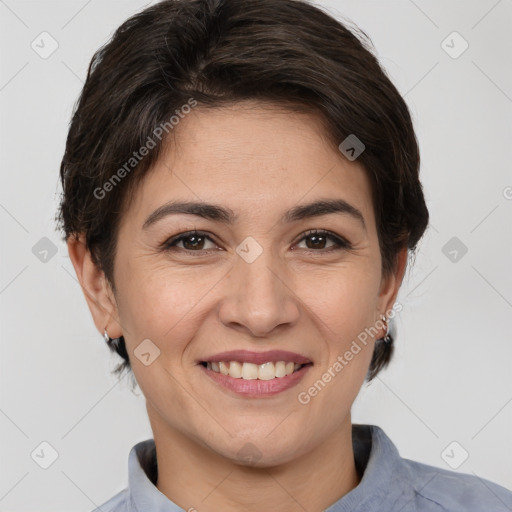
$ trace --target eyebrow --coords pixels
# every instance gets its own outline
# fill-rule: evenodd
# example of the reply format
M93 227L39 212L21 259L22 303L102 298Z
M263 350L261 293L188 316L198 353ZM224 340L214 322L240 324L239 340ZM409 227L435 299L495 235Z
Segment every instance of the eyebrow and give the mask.
M230 225L235 223L239 217L230 209L222 206L203 202L175 201L171 201L159 207L148 216L141 229L145 230L161 219L169 215L176 214L185 214L194 215L206 219ZM364 229L366 230L365 220L363 215L358 209L342 199L325 199L310 203L293 207L284 214L282 218L282 222L289 223L305 219L334 213L337 214L348 215L359 221Z

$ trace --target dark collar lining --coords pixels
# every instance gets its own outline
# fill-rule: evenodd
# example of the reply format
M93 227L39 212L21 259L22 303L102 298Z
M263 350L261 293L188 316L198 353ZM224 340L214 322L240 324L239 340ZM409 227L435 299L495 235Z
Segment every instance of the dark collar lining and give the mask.
M352 425L352 438L356 470L360 480L362 479L370 456L372 445L372 435L371 428L366 425Z
M137 454L141 466L149 480L156 486L158 478L158 469L156 453L156 447L153 440L152 442L144 445Z

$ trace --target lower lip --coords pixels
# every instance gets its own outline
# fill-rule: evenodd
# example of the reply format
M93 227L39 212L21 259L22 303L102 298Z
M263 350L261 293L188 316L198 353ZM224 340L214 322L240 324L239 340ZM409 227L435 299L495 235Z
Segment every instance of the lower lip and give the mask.
M269 380L234 378L208 369L201 364L199 364L200 369L210 378L218 384L227 389L245 397L252 398L258 398L276 395L298 384L312 365L310 364L303 366L298 370L284 377L279 377Z

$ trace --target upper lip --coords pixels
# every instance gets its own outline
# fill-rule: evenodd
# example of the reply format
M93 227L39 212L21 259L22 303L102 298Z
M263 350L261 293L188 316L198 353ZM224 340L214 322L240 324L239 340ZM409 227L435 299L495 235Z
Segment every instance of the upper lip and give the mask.
M292 362L300 364L306 364L311 363L311 360L306 357L296 353L280 350L274 350L262 352L256 352L244 350L233 350L215 354L197 362L228 362L230 361L245 362L256 364L262 364L268 362L275 362L279 361Z

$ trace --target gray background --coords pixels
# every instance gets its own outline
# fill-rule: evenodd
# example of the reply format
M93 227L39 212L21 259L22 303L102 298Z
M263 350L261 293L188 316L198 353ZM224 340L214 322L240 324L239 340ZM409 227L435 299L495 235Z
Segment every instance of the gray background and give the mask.
M381 425L396 444L404 457L486 478L512 489L512 376L511 368L512 258L512 178L511 163L512 76L509 59L512 52L512 0L461 1L321 1L333 13L347 17L368 33L376 48L377 55L411 108L422 152L422 179L432 219L412 270L407 275L398 299L404 306L396 323L399 335L394 363L369 386L364 385L354 407L354 421ZM141 1L0 1L1 64L0 77L0 130L2 186L0 190L1 266L0 511L90 511L127 485L127 456L132 445L151 436L142 394L132 395L125 380L120 383L109 373L116 364L95 328L61 237L56 233L53 219L59 194L58 172L73 104L79 94L92 53L107 40L120 23L148 3ZM39 466L51 462L51 450L41 442L48 442L59 455L47 470ZM467 50L455 59L463 44L456 31L470 44ZM54 41L59 45L54 54L48 54Z

